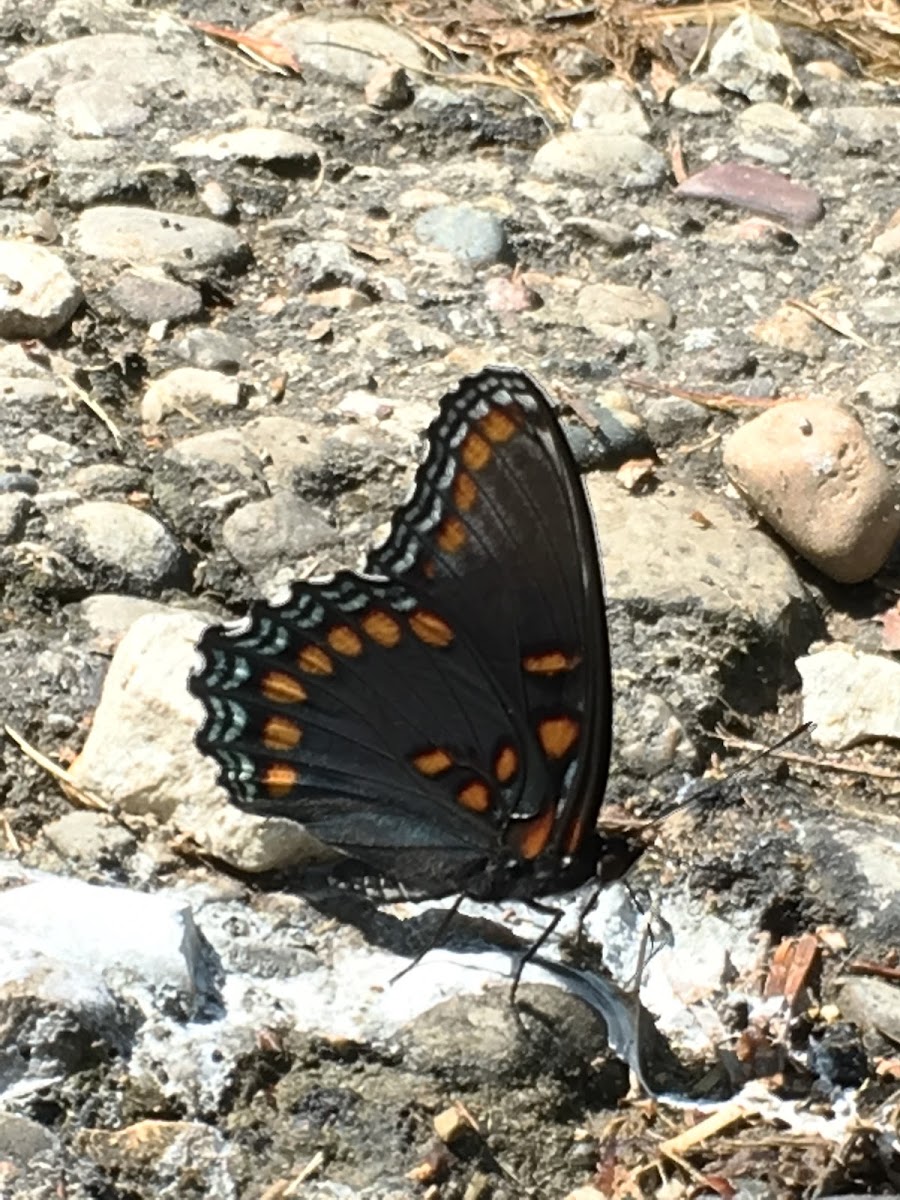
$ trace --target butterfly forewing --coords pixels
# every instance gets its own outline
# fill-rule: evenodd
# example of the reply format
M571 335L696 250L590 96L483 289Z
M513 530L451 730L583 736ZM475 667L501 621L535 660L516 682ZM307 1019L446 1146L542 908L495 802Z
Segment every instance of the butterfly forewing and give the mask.
M535 816L552 800L560 818L547 833L569 850L593 830L606 779L610 749L611 709L610 672L602 581L591 514L572 454L545 393L531 377L518 369L489 367L448 393L428 434L428 453L417 474L412 498L395 513L388 541L369 556L370 569L406 573L428 595L447 600L461 592L453 607L457 625L471 634L522 722L529 768L513 815L523 819Z
M330 580L297 583L285 605L256 604L241 629L208 628L199 645L206 665L190 682L207 711L197 743L218 762L223 782L235 803L255 813L289 815L327 842L399 881L431 894L478 889L478 880L493 872L493 890L502 892L504 870L577 852L595 824L609 756L609 673L600 571L589 508L570 452L542 389L522 371L489 367L444 396L411 497L395 514L387 542L370 555L365 576L342 571Z

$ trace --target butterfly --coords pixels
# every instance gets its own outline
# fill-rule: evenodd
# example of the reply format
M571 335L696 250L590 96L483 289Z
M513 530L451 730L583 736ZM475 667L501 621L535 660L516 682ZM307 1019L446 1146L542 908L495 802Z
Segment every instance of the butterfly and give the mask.
M639 852L596 830L610 761L612 693L603 581L591 509L571 451L546 392L520 368L490 366L464 379L444 396L426 436L427 448L409 499L395 511L386 541L368 555L365 570L294 583L284 604L256 602L241 625L207 627L197 644L204 663L188 684L206 712L195 742L216 764L232 803L253 815L289 817L330 846L419 899L459 894L476 900L529 899L568 891L591 877L618 878Z

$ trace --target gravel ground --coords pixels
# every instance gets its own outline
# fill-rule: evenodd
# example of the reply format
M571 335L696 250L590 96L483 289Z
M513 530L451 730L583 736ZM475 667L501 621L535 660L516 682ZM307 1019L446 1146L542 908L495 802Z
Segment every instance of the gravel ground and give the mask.
M277 74L189 25L177 3L0 2L0 655L9 735L0 750L0 1196L347 1198L823 1196L900 1188L897 933L900 911L898 532L900 257L900 109L896 89L869 84L843 49L744 16L722 33L690 78L691 53L623 85L574 34L542 67L573 108L564 120L542 89L504 83L491 56L433 56L434 42L356 8L299 18L225 0L202 18L278 41L290 54ZM191 739L201 713L185 686L201 628L311 572L358 564L404 495L441 392L489 361L530 369L555 397L594 505L607 582L616 692L614 769L604 812L610 823L655 818L692 781L811 718L817 728L664 823L628 882L603 893L585 928L595 952L578 971L553 964L572 953L580 897L564 898L563 937L524 980L518 1013L503 981L542 923L521 906L466 906L454 936L394 984L391 977L435 939L436 905L374 904L316 889L322 850L291 822L248 819L227 806ZM642 991L646 1030L636 1052L626 1000L646 919L654 930ZM682 1143L688 1108L716 1112L722 1126ZM665 1101L630 1102L625 1057ZM69 770L64 787L20 748L21 740Z

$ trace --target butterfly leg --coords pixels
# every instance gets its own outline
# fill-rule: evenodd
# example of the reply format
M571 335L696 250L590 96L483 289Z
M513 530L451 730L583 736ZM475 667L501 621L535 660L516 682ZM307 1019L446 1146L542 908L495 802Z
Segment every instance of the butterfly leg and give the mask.
M551 918L534 942L526 949L520 958L513 976L513 980L510 995L510 1003L515 1005L515 998L525 967L537 954L556 928L564 916L564 910L545 905L534 899L529 899L528 906L534 911Z
M415 968L430 951L440 944L460 909L464 896L460 894L445 912L429 942L414 958L395 975L391 979L389 983L393 984Z

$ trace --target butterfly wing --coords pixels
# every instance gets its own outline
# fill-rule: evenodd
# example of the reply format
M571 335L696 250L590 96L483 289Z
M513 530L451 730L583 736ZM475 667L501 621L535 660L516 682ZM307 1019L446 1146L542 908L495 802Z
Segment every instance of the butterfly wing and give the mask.
M515 369L489 368L465 380L442 400L410 500L396 512L387 541L370 555L366 575L341 572L329 580L296 584L284 606L257 603L240 629L209 628L198 645L206 664L190 683L207 712L197 743L219 763L222 780L236 803L254 813L289 815L327 842L414 889L433 894L458 890L504 893L517 869L577 856L592 834L604 787L610 747L609 667L600 570L589 507L574 462L546 395L528 375Z

